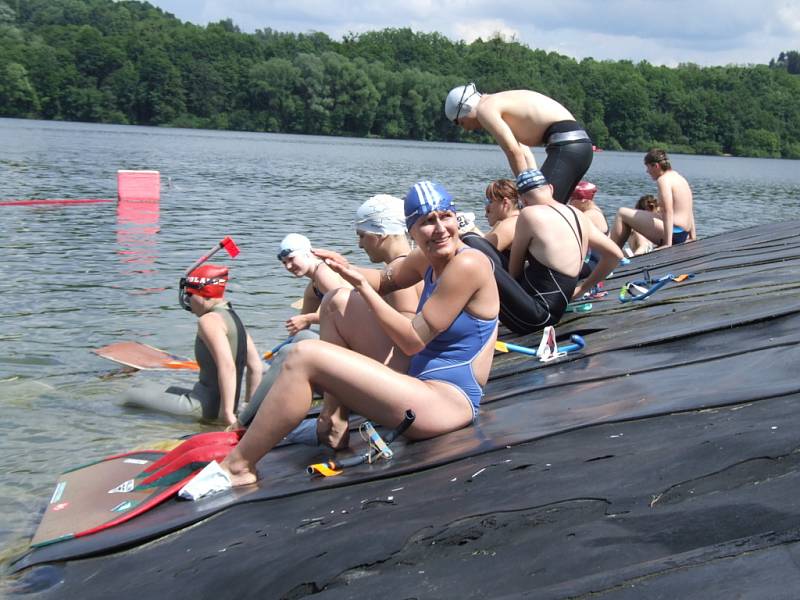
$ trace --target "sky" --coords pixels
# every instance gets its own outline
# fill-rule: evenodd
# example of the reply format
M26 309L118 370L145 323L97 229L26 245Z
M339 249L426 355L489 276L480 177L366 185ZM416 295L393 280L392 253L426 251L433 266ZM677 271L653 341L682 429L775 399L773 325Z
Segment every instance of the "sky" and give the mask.
M245 33L267 28L278 31L301 33L320 31L339 41L345 34L408 26L415 31L440 33L451 39L470 42L479 37L486 39L499 34L508 39L515 39L532 48L555 52L578 59L647 61L655 65L676 66L681 63L693 63L704 66L738 64L766 64L782 51L800 50L800 0L762 0L755 2L728 0L547 0L164 0L147 0L152 4L186 21L201 25L229 18Z

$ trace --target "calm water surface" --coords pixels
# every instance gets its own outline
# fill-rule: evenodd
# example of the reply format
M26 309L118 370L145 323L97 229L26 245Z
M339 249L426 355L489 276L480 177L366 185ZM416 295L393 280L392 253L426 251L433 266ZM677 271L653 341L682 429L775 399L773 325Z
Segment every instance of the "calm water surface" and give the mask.
M184 356L191 354L196 319L177 306L176 285L182 271L226 235L232 236L243 251L236 260L222 259L232 267L228 294L262 351L286 337L283 322L295 312L288 306L302 295L303 283L288 276L275 258L279 240L290 231L307 234L316 246L335 248L366 262L357 245L352 223L357 206L374 193L401 195L419 178L440 180L486 228L481 199L487 181L510 175L503 154L494 146L388 141L60 123L0 119L0 200L36 198L115 198L117 169L156 169L162 173L162 197L158 212L119 211L114 203L48 207L0 207L0 291L4 304L0 316L0 492L0 542L7 555L24 549L60 471L143 443L199 430L197 423L125 409L117 404L121 393L137 381L190 382L190 375L146 372L124 375L89 350L120 340L138 340ZM800 165L797 161L677 156L671 162L693 185L700 237L755 224L796 218L800 212ZM597 153L587 178L599 185L597 200L610 219L619 205L632 206L640 195L656 191L643 166L641 153Z

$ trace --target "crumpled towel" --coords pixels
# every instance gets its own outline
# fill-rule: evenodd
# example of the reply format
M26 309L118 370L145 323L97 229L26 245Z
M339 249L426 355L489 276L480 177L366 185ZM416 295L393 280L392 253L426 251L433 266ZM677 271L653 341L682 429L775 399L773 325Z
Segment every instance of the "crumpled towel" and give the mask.
M205 467L182 488L178 492L179 497L194 501L209 495L214 494L231 489L232 485L230 478L226 472L222 470L220 466L216 461L212 461Z

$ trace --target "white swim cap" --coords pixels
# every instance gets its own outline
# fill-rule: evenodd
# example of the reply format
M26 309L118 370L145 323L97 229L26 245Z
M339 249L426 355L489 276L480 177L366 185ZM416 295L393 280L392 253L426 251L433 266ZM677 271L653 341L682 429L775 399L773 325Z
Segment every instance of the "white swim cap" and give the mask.
M307 256L311 256L311 242L307 237L295 233L291 233L284 237L280 245L280 249L278 255L278 259L282 261L286 258L303 255Z
M454 88L450 91L446 97L444 111L447 119L452 122L456 122L457 119L467 115L476 107L481 97L481 93L478 92L474 83L468 83L468 84Z
M404 210L404 201L391 195L380 194L371 197L358 208L356 216L356 227L357 231L381 235L401 235L406 233Z

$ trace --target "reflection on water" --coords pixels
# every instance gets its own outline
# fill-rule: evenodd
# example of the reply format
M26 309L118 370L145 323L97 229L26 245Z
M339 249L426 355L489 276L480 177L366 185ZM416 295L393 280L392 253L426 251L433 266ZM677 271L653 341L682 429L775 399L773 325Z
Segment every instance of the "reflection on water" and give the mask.
M220 258L231 270L227 294L262 351L286 337L284 321L295 312L289 305L302 295L303 282L289 277L275 257L281 237L290 232L306 233L316 246L333 248L366 265L368 261L358 247L353 225L356 208L369 196L385 192L400 196L418 179L438 179L458 198L461 210L474 211L485 231L482 200L487 181L510 175L504 155L494 146L374 140L27 121L0 119L0 198L115 198L118 169L158 169L164 182L160 205L117 206L106 204L41 207L0 207L0 294L4 300L0 318L0 503L5 509L0 519L0 544L20 548L33 529L59 472L118 451L198 430L198 423L125 409L117 401L127 387L149 379L165 384L191 384L190 373L138 372L129 376L89 351L116 341L137 340L183 356L191 354L197 319L177 305L176 285L185 268L202 252L227 235L235 239L242 252L236 259ZM800 201L800 172L797 161L673 156L673 165L694 187L699 235L704 236L758 223L796 218ZM610 219L619 206L632 206L639 196L656 188L644 171L641 153L598 153L587 177L599 186L597 201Z
M117 205L117 251L121 258L122 263L130 266L129 275L148 275L154 272L152 266L157 258L157 240L156 235L159 231L159 221L160 207L158 201L150 202L120 201Z

